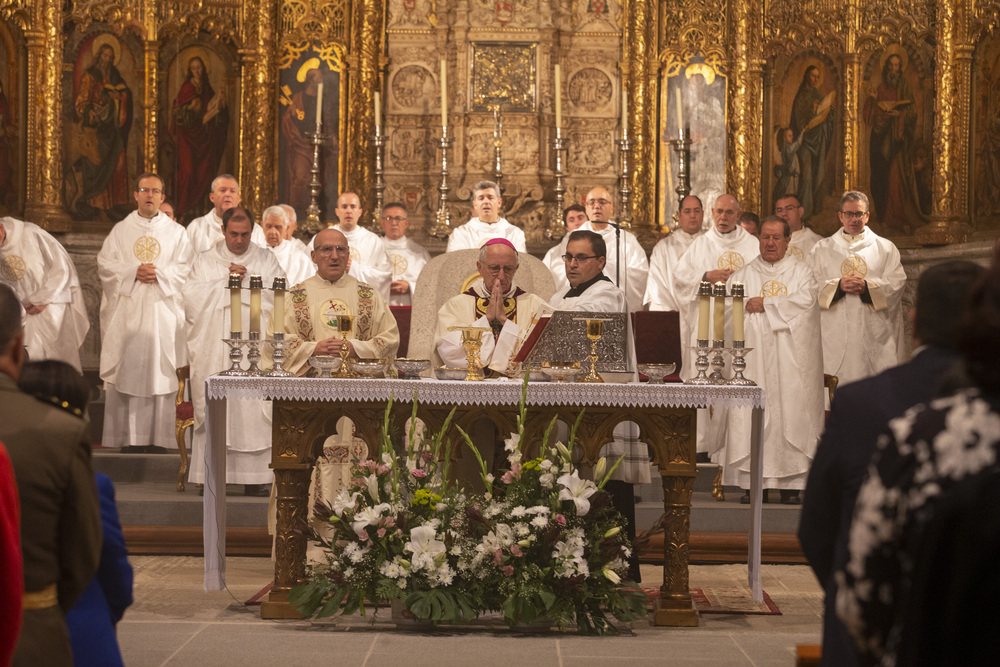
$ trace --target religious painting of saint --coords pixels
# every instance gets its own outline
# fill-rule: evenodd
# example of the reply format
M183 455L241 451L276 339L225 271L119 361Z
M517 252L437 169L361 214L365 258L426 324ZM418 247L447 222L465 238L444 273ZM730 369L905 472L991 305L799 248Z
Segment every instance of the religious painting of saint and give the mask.
M134 76L135 68L131 52L115 35L103 33L84 38L79 46L70 88L72 92L71 137L66 174L66 199L71 215L77 219L117 220L135 207L131 194L129 164L130 142L135 115L133 88L126 76Z
M0 26L0 215L11 215L17 210L20 189L18 180L19 168L19 136L20 128L17 80L18 70L15 55L17 51L11 35L4 26Z
M901 45L895 43L869 61L861 97L862 132L867 134L872 218L882 225L883 232L889 234L909 234L926 222L929 212L932 171L929 137L925 137L924 119L928 117L923 108L923 91L917 83L923 76L930 77L932 72L920 73L911 66L908 51ZM921 201L921 191L926 193Z
M661 190L665 199L663 209L667 218L661 223L669 224L678 207L679 164L676 152L668 142L678 138L680 128L689 129L691 158L688 168L690 192L701 199L706 212L711 208L716 198L725 192L726 154L726 77L721 65L710 63L699 56L684 63L676 63L667 69L665 91L661 98L660 111L661 150L660 171ZM706 224L710 223L710 216L706 215Z
M972 145L974 172L971 179L972 189L972 213L977 229L994 229L1000 226L1000 36L991 34L980 42L973 60L973 97L971 106L972 118Z
M173 179L172 199L178 218L203 215L212 181L220 172L219 168L228 143L230 123L230 115L227 91L222 85L217 90L212 84L213 77L218 85L223 81L221 62L212 70L209 65L213 60L203 47L191 47L180 52L175 62L183 64L183 81L172 102L169 120L169 132L174 141L176 157Z
M279 67L279 100L281 107L279 111L278 190L280 199L294 208L300 220L305 218L311 201L310 185L314 148L312 135L317 131L317 112L321 113L321 132L329 137L321 147L319 179L322 189L318 203L324 220L331 218L339 192L340 163L341 107L344 63L339 47L302 44L287 44ZM319 104L319 91L322 83L322 105Z
M784 68L774 92L774 114L771 129L766 138L771 160L770 196L765 199L768 210L761 213L772 213L778 199L795 194L804 209L803 220L812 222L813 226L824 227L817 218L833 219L834 213L826 199L832 195L835 185L836 152L831 150L838 130L836 109L837 81L835 70L824 60L812 54L804 54L791 59Z

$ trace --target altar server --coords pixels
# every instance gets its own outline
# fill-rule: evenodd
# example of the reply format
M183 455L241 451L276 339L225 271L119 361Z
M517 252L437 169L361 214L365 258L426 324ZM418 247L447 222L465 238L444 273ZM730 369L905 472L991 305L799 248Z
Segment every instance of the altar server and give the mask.
M65 248L49 234L36 225L8 217L0 218L0 281L10 286L20 301L25 312L25 344L32 360L54 359L63 361L73 366L77 371L81 371L80 348L89 329L89 320L76 269Z
M204 215L191 221L186 228L188 237L195 252L200 253L206 251L223 238L222 219L224 212L240 204L241 198L239 182L234 176L227 174L217 176L212 182L209 199L213 204L213 209ZM262 248L266 243L263 233L259 226L255 226L251 240Z
M192 483L203 484L205 475L205 381L207 377L228 368L230 348L223 340L234 329L231 308L231 294L227 288L231 274L240 274L242 281L241 299L242 309L236 321L241 332L250 321L250 301L249 276L260 275L264 287L271 288L275 277L286 277L273 253L250 242L254 223L251 213L239 205L226 211L223 216L224 238L196 258L189 277L183 289L191 370L191 391L195 418L189 478ZM249 496L266 496L268 492L265 486L274 480L269 465L271 458L271 405L268 400L231 401L228 410L226 450L227 483L245 484L244 493ZM273 291L264 289L261 298L261 323L269 322L273 306Z
M518 252L526 252L525 236L523 231L499 216L503 202L499 185L490 181L481 181L475 185L472 191L472 211L474 215L469 221L454 230L449 237L446 251L480 248L485 241L496 238L503 238L509 241Z
M409 306L421 270L430 259L430 254L415 241L405 235L409 222L407 209L402 203L390 203L383 208L381 224L385 237L383 242L392 267L392 279L389 302L390 306Z
M139 208L113 227L97 256L98 272L103 290L100 315L102 340L100 375L105 383L106 397L103 442L104 447L158 447L176 448L174 400L178 384L176 369L187 364L185 328L181 289L188 275L194 254L185 229L157 210L163 199L162 180L156 174L142 174L134 195Z

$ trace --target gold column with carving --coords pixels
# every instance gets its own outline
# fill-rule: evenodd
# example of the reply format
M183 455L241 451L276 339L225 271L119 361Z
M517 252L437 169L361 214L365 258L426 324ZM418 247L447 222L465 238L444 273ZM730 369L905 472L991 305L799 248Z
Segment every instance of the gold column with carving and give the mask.
M49 231L70 231L71 223L63 202L62 125L62 94L61 90L63 47L62 1L56 0L40 0L34 10L34 29L25 32L28 56L27 75L28 118L27 129L27 186L24 217Z
M374 155L370 138L374 131L374 92L379 89L381 58L384 41L384 18L385 8L382 0L357 0L354 5L355 13L351 38L351 57L349 61L349 77L347 109L346 175L344 189L358 194L364 210L370 211L374 205L373 192L370 186L374 178ZM376 219L379 212L371 211Z
M657 218L660 206L656 206L656 161L658 132L656 131L657 97L659 65L656 53L658 13L656 0L624 0L621 13L625 18L622 33L622 72L628 104L629 139L633 142L630 159L630 174L622 175L631 179L630 211L633 223L633 231L641 242L652 244L658 239L659 222Z
M744 210L760 211L760 188L762 133L762 82L763 64L761 50L761 42L763 27L763 4L738 0L729 4L727 21L728 45L730 56L730 76L727 83L727 163L726 186L728 192L736 196Z
M158 139L159 111L158 104L159 74L158 59L159 45L157 31L157 0L143 0L141 9L145 34L145 40L143 44L145 76L145 87L142 107L145 121L145 131L143 139L143 171L156 173L158 161Z
M247 0L245 5L243 50L239 51L243 62L242 89L242 105L240 173L243 204L259 214L264 208L277 200L275 155L276 133L274 95L277 88L276 55L276 4L267 0Z
M935 80L933 173L931 221L916 231L916 241L922 245L943 245L965 241L968 235L967 225L963 225L955 216L954 209L956 174L953 150L956 119L955 97L957 93L955 79L955 29L957 0L939 0L936 7L935 35L936 39L934 76Z
M843 166L840 187L842 191L855 190L859 166L859 130L858 111L860 102L858 92L861 82L861 58L857 50L857 39L859 28L859 15L858 0L849 0L845 9L845 25L842 88L840 92L843 136L842 153Z

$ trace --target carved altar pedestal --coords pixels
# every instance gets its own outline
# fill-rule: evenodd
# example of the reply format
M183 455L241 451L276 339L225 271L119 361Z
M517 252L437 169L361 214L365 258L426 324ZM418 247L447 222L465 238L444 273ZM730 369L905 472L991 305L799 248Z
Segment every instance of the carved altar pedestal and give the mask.
M356 380L226 378L217 376L207 379L207 430L205 504L205 588L212 591L224 587L225 559L225 454L224 439L226 401L241 398L273 398L272 457L277 496L275 583L261 611L263 618L299 618L287 602L288 591L305 578L306 537L301 530L308 515L308 490L312 467L325 439L336 430L336 421L345 415L355 423L355 436L364 440L375 457L388 399L394 399L391 418L400 429L411 414L413 397L419 396L418 414L432 432L438 431L454 405L458 406L453 423L470 432L474 423L484 418L493 422L501 433L515 431L521 388L520 382L444 382L433 380ZM650 445L664 485L664 562L660 601L654 615L655 625L694 626L699 622L689 591L688 566L691 499L695 474L695 442L696 408L710 406L751 406L759 426L765 394L760 387L695 387L679 385L531 383L528 390L528 418L524 429L529 451L536 451L554 414L572 422L582 408L586 408L576 439L587 463L596 463L602 446L612 441L614 425L629 419L639 425L640 439ZM758 519L751 527L749 570L751 588L759 599L759 514L761 489L758 475L753 475L757 487L751 489ZM759 470L759 428L754 430L754 450ZM454 443L459 442L457 429L449 432Z

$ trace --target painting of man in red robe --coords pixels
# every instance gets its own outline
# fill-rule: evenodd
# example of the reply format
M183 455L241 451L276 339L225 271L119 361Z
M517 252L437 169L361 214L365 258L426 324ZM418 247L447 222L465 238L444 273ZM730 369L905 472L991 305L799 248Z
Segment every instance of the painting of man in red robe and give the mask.
M203 214L198 205L208 194L212 181L217 175L226 146L230 121L227 101L224 90L215 91L210 82L208 69L202 57L194 56L188 60L186 76L172 105L170 131L176 146L176 167L174 177L175 212L178 217L192 213Z
M283 181L282 200L292 206L297 211L306 209L310 202L309 184L311 180L310 170L312 165L313 149L312 142L307 135L316 131L316 100L319 84L324 81L320 69L309 69L306 75L305 87L291 97L291 102L285 110L281 119L281 131L286 143L285 158L286 162L285 177Z

